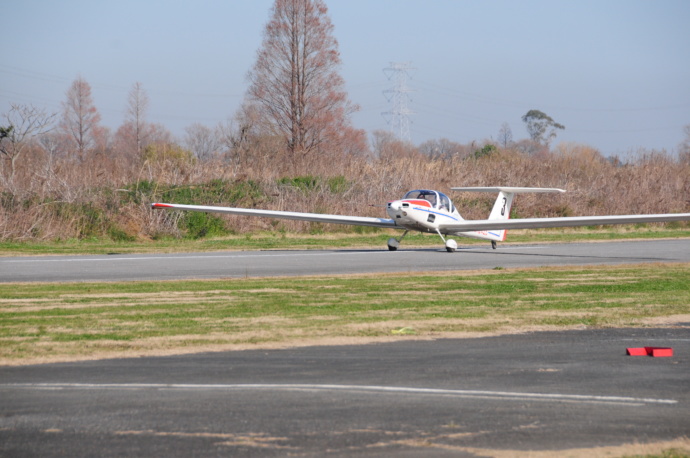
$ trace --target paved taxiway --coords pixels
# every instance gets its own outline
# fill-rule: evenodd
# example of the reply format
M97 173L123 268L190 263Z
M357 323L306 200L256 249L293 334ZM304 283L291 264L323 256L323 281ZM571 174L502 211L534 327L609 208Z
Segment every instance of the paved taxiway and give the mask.
M679 323L670 329L618 329L547 332L472 339L445 339L433 341L403 341L384 344L215 353L0 368L0 456L102 456L494 456L496 450L557 450L673 440L690 434L690 323ZM626 357L625 348L633 346L673 346L673 358Z
M20 282L41 281L50 282L83 281L163 280L193 278L219 278L330 274L334 275L360 273L479 269L573 265L666 262L690 262L690 239L669 240L523 245L500 245L496 251L487 246L464 248L453 254L435 249L410 249L391 252L384 249L378 250L259 251L247 252L223 252L183 254L76 256L23 257L0 257L0 282Z

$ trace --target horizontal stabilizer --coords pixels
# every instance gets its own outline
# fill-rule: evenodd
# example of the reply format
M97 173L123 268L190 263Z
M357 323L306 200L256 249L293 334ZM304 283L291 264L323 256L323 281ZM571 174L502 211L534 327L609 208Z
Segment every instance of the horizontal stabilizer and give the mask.
M494 192L517 193L551 193L556 192L561 193L565 193L565 190L557 188L547 188L525 187L452 187L451 189L455 191L468 192Z

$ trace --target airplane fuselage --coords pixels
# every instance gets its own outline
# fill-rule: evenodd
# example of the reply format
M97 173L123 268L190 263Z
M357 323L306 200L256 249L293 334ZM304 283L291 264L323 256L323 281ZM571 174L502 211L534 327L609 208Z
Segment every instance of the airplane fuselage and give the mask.
M424 232L436 233L442 223L457 222L462 221L462 218L457 211L451 212L443 208L436 208L429 201L422 199L403 199L387 203L387 212L390 218L394 220L396 224L406 229Z
M389 202L387 206L387 212L390 218L399 226L407 230L468 237L499 241L504 239L505 233L497 231L458 231L448 230L443 227L464 221L450 199L443 193L431 190L416 190L408 192L401 200Z

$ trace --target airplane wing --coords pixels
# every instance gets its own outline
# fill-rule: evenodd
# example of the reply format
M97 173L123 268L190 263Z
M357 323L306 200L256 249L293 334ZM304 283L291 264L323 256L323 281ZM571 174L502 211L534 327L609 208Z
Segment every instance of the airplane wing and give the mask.
M488 230L566 227L623 224L651 223L656 222L690 221L690 213L672 214L628 215L616 215L573 217L533 218L498 220L467 220L440 225L439 230L443 232L483 231Z
M391 219L368 217L347 216L326 214L308 213L251 209L228 207L205 206L161 203L151 203L151 209L173 209L212 213L221 213L282 219L287 219L317 222L377 227L384 228L392 228L405 229L396 225L395 221Z

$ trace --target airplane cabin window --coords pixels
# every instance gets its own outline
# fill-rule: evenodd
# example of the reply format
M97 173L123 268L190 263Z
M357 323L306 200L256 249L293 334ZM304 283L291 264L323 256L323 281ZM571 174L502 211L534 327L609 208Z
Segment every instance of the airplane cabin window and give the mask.
M436 193L434 192L429 192L425 193L423 198L426 200L430 202L433 207L437 207L437 203Z
M439 193L440 197L440 203L441 201L440 207L450 212L451 210L451 205L450 200L445 194Z

